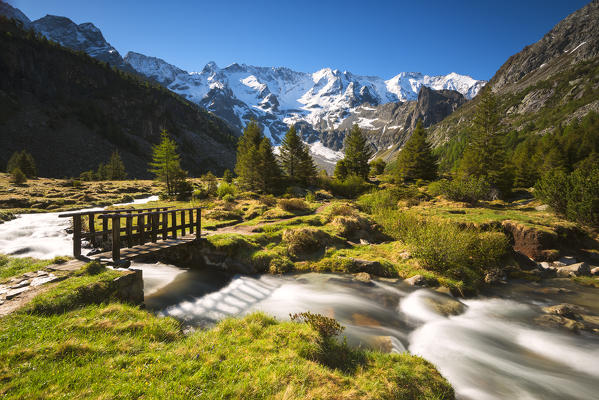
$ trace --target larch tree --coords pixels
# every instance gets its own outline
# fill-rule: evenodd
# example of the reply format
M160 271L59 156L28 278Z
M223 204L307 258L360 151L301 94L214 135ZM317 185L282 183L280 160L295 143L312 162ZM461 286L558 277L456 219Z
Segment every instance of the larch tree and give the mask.
M153 145L153 155L149 171L155 175L157 180L165 183L167 195L176 195L181 181L185 181L186 173L180 166L180 156L177 151L177 144L170 136L166 130L161 131L161 142L157 145Z
M355 123L345 139L345 152L344 163L347 170L347 175L355 175L364 179L368 178L370 166L369 165L369 161L372 156L372 153L361 130Z
M397 176L400 181L414 181L418 179L429 180L435 179L437 175L437 168L436 157L433 155L431 146L426 139L426 130L422 127L422 123L419 119L411 136L401 149L397 159Z
M283 171L292 181L307 184L313 181L316 176L316 168L313 160L310 154L309 149L302 141L293 124L287 132L282 142L280 149L280 158Z

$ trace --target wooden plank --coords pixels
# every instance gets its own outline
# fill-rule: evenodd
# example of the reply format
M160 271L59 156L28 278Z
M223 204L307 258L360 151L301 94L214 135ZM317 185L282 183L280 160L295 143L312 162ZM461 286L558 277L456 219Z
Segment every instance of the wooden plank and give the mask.
M181 236L185 236L186 234L185 214L185 211L181 211Z
M189 210L189 222L190 234L193 234L194 230L194 219L193 210Z
M133 220L133 216L130 214L126 216L126 233L127 245L128 247L132 247L134 246L132 228Z
M162 239L165 240L168 238L168 214L164 213L161 213L162 225Z
M151 241L154 243L158 242L157 241L158 222L159 214L156 212L150 216L151 220Z
M102 229L102 239L103 243L101 244L105 245L104 244L108 239L108 231L109 233L108 226L108 218L103 218Z
M169 214L171 214L172 226L172 234L173 238L177 238L176 213L176 211L173 211Z
M143 245L145 242L144 231L145 227L145 215L140 213L137 217L137 223L138 227L137 227L139 239L139 243L137 244Z
M81 215L74 215L73 218L73 256L78 259L81 255L81 232L82 228L81 219Z
M118 262L120 259L120 217L114 217L112 220L113 233L112 238L112 258L113 262Z
M90 242L92 246L92 247L96 247L96 243L95 224L95 217L94 213L90 213L88 216L88 221L90 238Z
M196 237L198 240L201 239L201 208L197 208L196 211Z

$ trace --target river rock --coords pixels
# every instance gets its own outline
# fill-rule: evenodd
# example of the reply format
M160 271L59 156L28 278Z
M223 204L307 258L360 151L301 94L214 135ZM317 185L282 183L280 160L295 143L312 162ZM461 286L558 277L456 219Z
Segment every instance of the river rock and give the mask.
M506 283L507 278L506 274L504 270L500 268L496 268L489 271L485 273L484 281L488 284L493 284Z
M412 286L426 286L427 282L426 278L424 276L417 274L403 281Z
M563 256L557 261L561 263L562 263L566 266L570 265L578 263L577 262L577 261L574 257L570 256Z
M547 314L536 318L535 321L541 325L546 327L557 328L559 327L567 329L575 333L577 333L585 328L584 323L557 315L553 314Z
M29 287L22 287L20 288L11 290L7 292L5 296L6 300L10 300L18 296L29 289Z
M549 314L559 315L560 316L574 320L582 320L582 317L580 313L584 309L575 305L565 303L557 305L543 308L543 311Z
M23 288L30 285L30 281L26 279L24 280L22 280L15 284L10 286L10 289L18 289Z
M371 275L365 272L361 272L354 275L354 279L355 279L361 282L370 283L371 281Z
M454 298L450 296L437 294L438 295L424 297L424 301L437 313L446 317L462 314L466 309L466 305Z
M43 285L44 284L54 282L60 279L59 277L53 274L37 277L31 280L30 286L34 287Z
M599 276L599 267L595 267L590 271L591 273L591 275L595 276Z
M558 277L570 277L571 275L578 276L583 276L590 275L590 269L589 265L584 262L577 263L567 266L559 267L556 272Z

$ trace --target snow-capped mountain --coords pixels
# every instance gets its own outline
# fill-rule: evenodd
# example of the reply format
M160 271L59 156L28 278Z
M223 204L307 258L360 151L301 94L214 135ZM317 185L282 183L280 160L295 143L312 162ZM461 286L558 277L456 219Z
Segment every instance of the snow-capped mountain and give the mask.
M266 134L277 145L290 124L297 123L318 131L338 129L357 107L365 104L376 106L387 103L416 100L421 87L425 86L437 90L445 89L456 90L467 98L472 98L486 82L454 73L443 76L430 76L419 73L401 73L388 80L379 77L354 75L350 72L327 68L311 73L298 72L287 68L259 67L236 63L220 69L214 62L209 63L199 72L188 72L157 58L130 52L123 59L137 72L158 82L175 92L213 112L240 130L252 118L261 123ZM370 129L370 125L362 128Z

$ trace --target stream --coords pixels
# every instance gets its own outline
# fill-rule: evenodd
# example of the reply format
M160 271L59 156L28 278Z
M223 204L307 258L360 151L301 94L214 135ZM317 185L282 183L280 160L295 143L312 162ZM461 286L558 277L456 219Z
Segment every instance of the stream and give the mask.
M146 307L158 315L178 318L189 328L208 327L227 316L240 316L256 311L262 311L281 319L289 319L289 313L310 311L334 317L345 327L343 334L350 345L390 352L410 352L431 361L454 387L458 398L471 400L520 399L599 399L599 337L586 333L576 334L540 327L533 319L542 314L541 307L566 302L580 305L595 313L599 313L599 292L595 289L577 286L566 279L547 280L541 285L530 283L511 283L474 299L460 300L433 290L412 287L400 281L385 280L357 281L349 275L312 273L280 276L247 276L231 275L215 269L187 270L161 263L151 264L136 263L132 267L143 271ZM48 259L58 255L69 255L72 250L71 236L66 232L71 219L58 219L58 213L20 215L17 219L0 224L0 253ZM545 289L551 286L571 288L571 294L559 295ZM137 204L155 199L137 199Z

